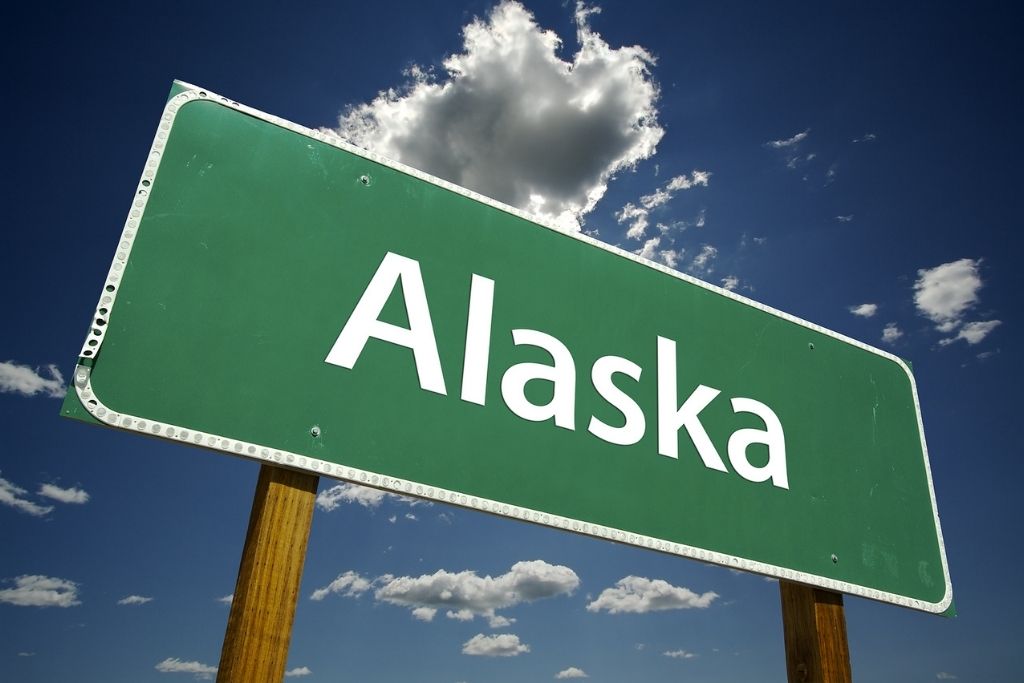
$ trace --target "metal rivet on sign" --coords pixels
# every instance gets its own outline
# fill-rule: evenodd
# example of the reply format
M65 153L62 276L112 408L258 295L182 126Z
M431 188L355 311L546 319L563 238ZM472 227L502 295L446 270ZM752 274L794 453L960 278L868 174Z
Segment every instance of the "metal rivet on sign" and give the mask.
M834 553L832 554L831 555L831 559L834 564L837 564L838 562L838 556Z
M310 433L313 437L317 437L320 435L321 431L319 426L317 425L313 425L310 429Z
M808 345L808 349L810 350L814 350L815 348L814 344L813 343L809 343Z
M370 184L371 180L369 176L364 174L360 176L359 181L362 185L367 186L371 185Z

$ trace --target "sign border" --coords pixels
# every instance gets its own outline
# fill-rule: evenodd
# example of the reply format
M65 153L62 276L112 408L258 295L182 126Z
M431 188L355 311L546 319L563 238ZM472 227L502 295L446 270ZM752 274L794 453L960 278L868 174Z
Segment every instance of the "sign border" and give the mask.
M83 407L101 423L126 431L141 433L396 493L437 501L714 564L933 613L944 613L952 603L952 588L923 427L916 383L906 363L895 355L592 238L580 231L570 232L553 223L444 180L345 142L332 132L304 127L239 103L189 83L174 80L175 90L181 90L167 101L97 306L94 321L80 354L73 381L76 393ZM111 410L96 394L91 384L91 367L102 345L107 323L117 298L119 283L130 254L175 117L183 106L196 101L209 101L385 166L635 262L892 361L905 371L911 386L946 590L940 602L932 603L821 576L530 509L329 462L294 453Z

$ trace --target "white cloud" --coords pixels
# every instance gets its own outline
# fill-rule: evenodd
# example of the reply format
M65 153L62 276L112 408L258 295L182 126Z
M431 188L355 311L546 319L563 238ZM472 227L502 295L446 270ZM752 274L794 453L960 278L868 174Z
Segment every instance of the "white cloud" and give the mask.
M592 612L607 611L612 614L627 613L643 613L676 609L707 608L719 595L710 591L699 595L687 588L674 586L661 579L654 580L636 576L627 576L616 583L615 587L605 589L596 599L587 605L586 609Z
M349 483L341 483L319 493L316 499L316 505L322 510L328 512L335 510L343 503L355 503L367 508L378 508L384 500L392 500L414 506L427 503L419 500L380 490Z
M557 55L562 41L554 32L541 29L530 12L517 2L506 0L497 5L486 20L475 19L463 29L464 50L443 60L445 75L439 80L417 69L404 86L381 93L372 102L352 108L340 118L338 133L352 142L523 209L578 227L575 218L590 211L604 194L613 174L653 155L664 132L657 122L658 89L648 73L654 57L639 46L612 48L588 26L587 16L599 10L578 5L576 13L578 51L566 62Z
M940 680L956 680L957 676L947 672L938 672L935 677Z
M530 645L521 644L518 636L513 634L500 634L488 636L477 634L463 645L462 653L468 655L496 657L494 656L506 657L515 656L530 651Z
M835 220L840 222L845 223L851 222L854 218L854 214L849 214L847 215L839 215L835 216Z
M971 345L979 343L992 331L1001 324L1001 320L990 320L992 321L974 322L964 324L956 336L940 340L938 344L945 346L962 339Z
M884 326L882 337L882 341L890 344L894 343L903 336L903 332L900 330L895 322L891 322Z
M740 281L738 277L734 275L729 275L724 278L722 278L721 282L723 288L729 291L733 291L737 289L739 285Z
M0 590L0 602L20 606L45 607L69 607L81 604L78 598L78 584L69 580L39 575L22 575L13 579L15 587Z
M690 271L696 273L705 273L710 274L713 270L713 262L718 254L717 248L711 245L706 244L702 246L701 250L691 263L690 267Z
M493 615L488 618L488 626L493 629L505 628L515 623L517 619L507 617L500 615Z
M640 196L640 207L629 201L615 216L619 224L630 223L626 233L627 238L639 240L644 237L648 226L650 211L669 202L678 190L687 190L698 186L707 187L711 173L706 171L694 170L689 176L685 175L677 176L651 194ZM673 227L689 227L690 223L676 222L671 224L658 223L658 227L664 235ZM693 225L703 228L706 218L705 211L701 210Z
M194 675L197 679L204 680L210 680L217 671L217 667L211 666L195 661L184 661L178 658L168 658L155 665L156 670L163 673L189 673Z
M42 484L38 493L38 495L53 499L63 503L72 504L85 504L90 498L89 494L85 491L74 487L66 489L50 484Z
M446 616L447 618L459 621L472 621L476 616L474 612L468 609L462 609L456 611L450 610L446 611Z
M35 656L36 653L32 652L26 652L22 651L17 653L17 656L22 657L31 657Z
M853 139L851 142L856 143L860 143L874 141L878 136L874 133L869 132L858 138Z
M284 675L287 677L298 677L311 675L312 671L306 666L298 667L286 671Z
M233 593L216 599L217 601L223 604L231 605L233 601Z
M627 238L640 240L644 235L649 224L649 212L645 209L638 207L629 201L620 211L615 214L617 221L621 224L629 221L630 224L626 234Z
M919 312L936 324L936 328L941 332L950 333L960 325L963 316L978 300L978 292L983 285L979 274L980 260L964 258L928 269L918 269L918 278L914 285L915 294L914 299Z
M64 379L57 366L52 364L45 366L51 378L44 378L37 367L35 370L28 366L18 364L13 361L0 362L0 393L16 393L28 396L34 396L38 394L54 398L62 398L66 393Z
M554 678L559 680L566 679L588 678L589 676L581 669L573 666L557 673Z
M802 132L796 134L789 138L782 139L766 142L765 146L774 149L783 149L795 146L807 138L810 132L810 128L808 128Z
M457 573L440 570L431 575L397 577L385 576L375 579L375 598L379 601L415 609L420 607L445 608L450 619L470 616L494 617L495 610L511 607L518 604L571 593L579 586L579 579L575 572L567 567L536 560L515 563L508 573L495 577L487 576L481 577L471 570Z
M694 169L689 176L684 174L674 177L661 188L648 195L641 196L640 202L644 209L650 210L669 202L678 190L687 190L698 186L707 188L711 172Z
M858 305L849 307L849 311L854 315L861 317L868 318L872 317L877 313L878 305L873 303L865 303Z
M0 476L0 504L7 505L27 514L34 516L41 517L46 515L54 509L52 506L42 506L23 497L29 492L6 479Z
M671 268L675 268L683 254L683 250L669 249L660 249L661 237L652 237L645 242L642 248L633 252L642 257L653 261L662 263Z
M316 601L322 601L324 598L333 593L341 594L347 597L357 597L371 588L373 583L352 571L347 571L339 576L326 586L314 590L309 599Z
M438 611L436 608L424 607L419 607L412 610L412 616L418 620L426 622L431 622Z
M667 651L663 652L663 655L670 658L685 659L691 659L697 656L693 653L680 649L679 650Z
M137 595L129 595L117 601L117 605L141 605L153 601L152 597L141 596Z

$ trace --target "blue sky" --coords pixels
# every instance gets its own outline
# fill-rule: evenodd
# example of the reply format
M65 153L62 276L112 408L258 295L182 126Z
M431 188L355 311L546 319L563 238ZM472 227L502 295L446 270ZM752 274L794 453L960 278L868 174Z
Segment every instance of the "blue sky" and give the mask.
M1019 681L1021 525L1016 492L1023 472L1013 410L1022 367L1014 358L1020 313L1021 112L1014 11L992 3L863 4L859 5L605 2L582 18L570 3L487 3L338 2L288 9L276 3L82 6L56 11L19 7L2 28L7 65L3 277L9 291L0 348L0 679L23 681L173 681L207 677L216 666L258 467L249 462L58 419L58 408L172 79L181 78L306 126L338 128L346 137L556 218L568 212L601 239L899 355L914 364L959 617L946 619L849 597L847 611L854 676L870 681ZM311 537L288 667L295 679L331 681L494 682L586 677L596 681L785 681L777 584L763 578L447 507L337 490L324 479ZM526 144L534 102L552 103L545 125L573 134L572 106L593 92L608 125L557 152ZM463 613L429 612L439 584L475 593ZM619 602L627 576L636 596L661 591L672 610ZM511 598L525 576L549 579L532 603ZM415 580L418 598L396 591L399 577ZM573 79L550 76L576 60Z

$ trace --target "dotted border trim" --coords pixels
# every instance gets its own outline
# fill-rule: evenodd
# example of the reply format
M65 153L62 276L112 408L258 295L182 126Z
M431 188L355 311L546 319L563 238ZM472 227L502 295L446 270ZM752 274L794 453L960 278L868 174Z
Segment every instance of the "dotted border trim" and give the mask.
M346 142L332 132L310 129L255 109L193 85L176 80L186 90L167 101L96 309L93 325L80 352L84 362L95 358L101 348L110 314L148 200L150 189L158 174L163 151L179 110L192 101L211 101L409 175L674 277L895 362L907 374L912 390L946 588L943 600L933 603L786 568L530 509L333 463L306 456L114 411L97 398L91 384L91 368L82 363L75 368L74 386L87 411L107 426L149 435L331 477L403 495L415 496L670 554L876 600L931 613L945 612L952 602L951 585L942 531L940 526L916 383L907 365L897 356L641 257L577 232L569 232L553 223Z

